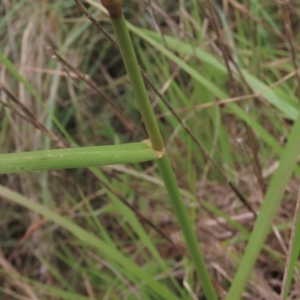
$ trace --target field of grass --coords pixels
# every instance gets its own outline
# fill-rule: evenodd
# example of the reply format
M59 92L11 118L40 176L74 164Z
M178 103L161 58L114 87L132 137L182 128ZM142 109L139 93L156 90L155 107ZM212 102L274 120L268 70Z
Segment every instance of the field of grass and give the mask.
M5 172L4 167L7 153L133 143L149 139L146 130L121 56L110 19L99 0L57 1L2 0L0 4L0 287L0 299L72 299L76 300L145 299L210 300L199 278L198 262L192 259L173 207L156 163L152 157L140 163L112 164L99 167L99 163L83 168L22 172L22 165L17 171ZM300 65L300 1L177 0L124 1L123 10L152 105L190 222L194 228L217 299L235 300L244 299L300 299L300 266L297 260L300 248L300 227L298 223L300 136ZM86 15L80 6L81 2L87 10Z

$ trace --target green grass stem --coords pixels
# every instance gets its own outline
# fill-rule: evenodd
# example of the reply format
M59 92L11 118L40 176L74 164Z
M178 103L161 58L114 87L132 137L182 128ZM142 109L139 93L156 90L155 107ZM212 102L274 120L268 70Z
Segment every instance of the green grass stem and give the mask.
M200 280L204 293L207 299L217 299L217 297L208 272L206 266L203 256L201 251L193 228L188 216L187 211L183 202L181 198L180 192L178 188L177 182L168 157L166 153L163 157L157 160L157 163L164 182L166 188L168 192L171 202L184 237L187 245L196 270Z
M117 19L112 19L112 23L118 42L119 46L128 75L131 82L132 86L136 99L138 107L143 119L148 134L152 144L153 148L158 151L162 151L164 148L163 140L150 102L140 70L138 62L135 53L131 40L124 16Z
M152 149L150 145L146 142L139 142L120 145L99 146L91 147L83 147L63 149L34 151L28 152L4 154L0 155L0 174L16 173L43 170L50 170L70 168L79 168L95 166L100 166L113 164L138 163L153 160L159 157L159 153Z
M123 13L119 18L111 18L112 23L127 72L137 100L138 107L141 113L150 139L155 150L162 151L164 150L164 146L161 134L145 87L132 43ZM193 226L189 218L185 207L180 196L180 192L166 152L157 162L176 215L178 221L190 253L203 288L204 293L207 299L213 300L217 299L216 293L213 286L208 272L205 263L204 259L199 247Z

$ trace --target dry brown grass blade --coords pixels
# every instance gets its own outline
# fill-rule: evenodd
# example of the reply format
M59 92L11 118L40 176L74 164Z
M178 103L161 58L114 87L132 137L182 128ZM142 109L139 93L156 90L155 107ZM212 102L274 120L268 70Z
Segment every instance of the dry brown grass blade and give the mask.
M1 285L1 281L7 281L10 285L20 289L22 291L32 300L39 300L39 299L33 291L30 285L23 281L23 280L19 279L20 275L18 272L9 262L4 256L0 248L0 265L1 267L4 271L6 275L5 278L2 275L0 278L0 283Z
M29 226L26 231L25 233L18 241L11 252L8 258L8 261L11 262L15 253L20 246L27 240L31 237L34 232L38 230L41 226L48 222L48 219L44 218L42 218Z
M264 194L265 196L266 189L266 185L265 185L262 173L262 170L258 155L259 151L258 144L256 140L255 135L251 127L247 126L246 127L247 135L249 144L252 151L252 163L254 174L255 174L260 188L263 196Z
M269 102L265 101L261 96L261 93L256 93L254 90L247 81L244 76L239 66L236 62L227 43L223 45L222 44L224 43L224 39L225 33L223 36L219 33L223 31L222 28L218 28L218 24L221 22L218 22L218 16L216 12L215 14L215 9L210 3L211 0L205 0L208 4L208 6L211 6L212 14L212 19L217 19L212 23L215 24L215 31L220 34L218 36L220 41L221 47L222 56L223 56L227 71L230 78L230 79L234 81L233 86L233 90L235 93L235 95L240 95L238 83L234 78L232 75L232 71L231 68L235 69L239 77L242 84L240 84L241 89L245 92L246 94L247 90L253 94L253 95L257 95L253 98L257 98L267 106L271 106Z
M235 0L228 0L230 4L231 4L233 8L240 12L244 15L260 25L270 32L271 32L276 36L282 40L284 42L286 42L286 35L279 32L273 29L269 24L265 23L261 20L255 17L243 4L239 3ZM284 5L288 3L288 0L274 0L279 4ZM300 49L298 45L296 43L295 46L298 50Z
M152 82L147 75L146 72L141 69L142 74L145 81L152 89L161 100L167 107L185 131L189 135L199 148L200 151L203 156L212 163L212 164L217 170L225 180L229 186L231 188L238 198L245 206L248 210L252 212L255 217L256 213L251 206L243 196L241 192L239 192L238 188L233 184L222 169L217 164L201 144L189 128L183 122L164 96L161 94ZM94 25L107 37L109 36L108 40L109 39L118 50L118 46L115 40L104 30L103 32L103 27L90 15L79 0L75 0L81 10Z
M295 76L296 72L300 72L300 67L298 70L290 72L290 73L281 78L281 79L270 85L266 88L258 92L253 93L248 95L244 95L230 98L217 101L213 102L209 102L201 104L186 108L176 109L175 112L177 114L188 112L192 110L197 112L201 110L215 106L221 106L229 103L240 102L246 100L248 100L262 96L266 92L270 90L279 85L285 81ZM171 112L165 112L167 113L162 113L157 116L161 118L171 115Z
M216 33L218 45L222 53L223 58L227 71L229 78L229 83L231 86L236 95L238 95L238 88L237 83L233 75L232 71L230 67L230 63L233 61L232 56L225 40L225 34L221 35L222 28L219 19L211 2L211 0L207 0L206 2L209 14L211 21L212 27L215 33Z
M4 83L0 82L0 88L8 97L23 113L21 115L20 111L16 111L16 113L28 122L30 123L46 135L54 142L56 143L58 147L66 147L64 143L55 134L49 130L40 122L37 119L25 105L4 85ZM7 106L4 102L3 105Z

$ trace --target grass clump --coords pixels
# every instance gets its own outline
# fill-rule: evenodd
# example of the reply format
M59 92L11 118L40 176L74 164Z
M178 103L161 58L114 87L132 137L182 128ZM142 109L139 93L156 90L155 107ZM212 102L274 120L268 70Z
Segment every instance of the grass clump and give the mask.
M130 84L119 52L122 42L115 43L110 20L101 3L90 0L83 2L90 18L100 22L100 26L88 20L74 1L34 4L24 1L5 1L0 11L3 17L0 22L1 48L0 56L1 122L0 142L4 161L6 153L58 149L105 145L121 145L150 138L154 151L166 150L174 170L174 177L166 153L158 162L158 170L154 161L155 151L144 160L136 160L136 155L132 155L131 165L111 165L98 168L89 164L86 169L39 171L32 173L1 175L1 225L3 232L0 260L3 297L39 299L210 299L281 299L298 297L297 276L298 235L294 233L294 244L288 252L289 240L294 218L298 190L299 108L299 88L297 56L297 32L299 7L292 3L279 5L273 2L241 4L230 2L228 6L208 1L153 1L149 3L124 1L123 8L147 89L140 94L135 88L136 79L129 74ZM113 20L119 20L121 1L105 2L118 5L108 9ZM144 114L144 104L140 102L137 109L133 103L134 93L137 101L148 94L151 100ZM199 246L190 247L187 236L195 230ZM204 252L199 265L195 254L190 250ZM187 210L186 221L177 217ZM154 113L149 119L146 115L152 106ZM291 255L290 264L284 265ZM140 72L136 67L133 76ZM132 67L125 63L127 71ZM207 268L207 275L201 274Z

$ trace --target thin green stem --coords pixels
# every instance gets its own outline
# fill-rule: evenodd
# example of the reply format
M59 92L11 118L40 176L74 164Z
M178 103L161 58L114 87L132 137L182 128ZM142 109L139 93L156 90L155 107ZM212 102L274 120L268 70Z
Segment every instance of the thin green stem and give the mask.
M151 105L149 99L136 57L127 26L122 12L118 17L112 15L108 5L107 7L110 13L112 23L117 39L119 47L137 102L138 107L142 116L144 122L153 148L154 149L163 153L164 149L163 140ZM180 196L179 188L173 171L166 152L157 162L176 215L178 221L187 245L203 288L204 293L207 299L212 300L217 300L217 296L208 273L202 253L199 247L193 225L188 216L186 209ZM121 9L122 0L119 7L114 6L114 11ZM102 1L104 6L109 2Z
M140 70L135 53L131 40L127 26L123 14L120 18L116 19L112 19L112 24L114 28L120 49L129 78L131 82L132 86L136 99L138 107L143 119L148 134L152 144L153 148L158 151L162 151L164 148L162 137L152 108L149 99L142 76Z
M147 142L141 142L139 143L134 143L119 145L70 148L66 149L46 150L28 152L5 154L0 155L0 174L16 173L43 170L50 170L70 168L77 168L115 164L132 163L138 163L153 160L159 157L159 153L154 150Z
M168 157L166 153L163 157L157 160L157 163L164 182L166 188L168 192L171 202L184 237L193 261L203 289L205 295L207 299L212 300L217 299L217 297L208 272L206 266L202 253L199 247L195 232L192 226L188 216L187 211L181 198L180 192L178 188L177 182Z

